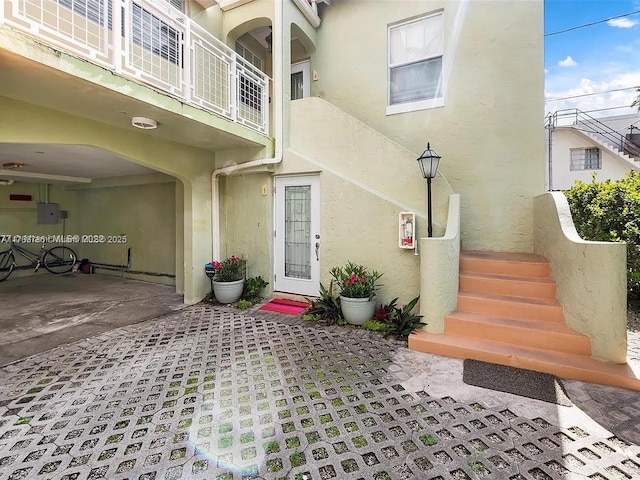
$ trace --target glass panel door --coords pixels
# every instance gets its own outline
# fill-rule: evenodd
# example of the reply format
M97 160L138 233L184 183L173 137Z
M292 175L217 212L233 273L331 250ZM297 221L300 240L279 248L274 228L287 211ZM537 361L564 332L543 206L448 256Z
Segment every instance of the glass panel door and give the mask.
M289 186L285 187L285 270L285 277L311 279L311 219L310 215L311 209L311 185Z
M319 224L319 176L308 176L294 177L275 177L275 209L274 276L274 287L276 291L313 296L317 295L319 290L319 265L321 250Z

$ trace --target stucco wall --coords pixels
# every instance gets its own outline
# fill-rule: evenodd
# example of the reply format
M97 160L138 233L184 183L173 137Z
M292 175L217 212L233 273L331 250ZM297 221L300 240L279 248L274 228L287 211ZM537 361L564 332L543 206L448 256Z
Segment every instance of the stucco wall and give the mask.
M561 192L551 192L535 198L534 209L535 252L547 258L551 264L553 277L557 285L557 298L564 310L564 321L570 327L590 337L593 358L618 363L625 363L627 346L626 327L626 245L621 243L595 242L581 240L575 229L566 197Z
M420 312L423 316L423 320L427 325L423 328L432 333L444 333L444 317L457 309L457 299L459 288L460 232L460 195L449 196L448 218L445 234L439 238L421 238L420 293L421 291Z
M591 181L594 172L598 181L609 179L615 180L623 178L631 169L639 170L639 166L634 166L620 158L579 132L567 127L553 130L552 135L552 154L551 158L552 176L551 190L562 190L569 189L576 179L587 183ZM601 169L570 171L570 152L571 148L599 148L601 157Z
M340 1L326 9L317 36L317 51L312 57L312 69L318 72L319 80L312 84L312 96L322 97L413 152L420 153L428 141L442 157L441 170L455 191L462 195L461 230L463 247L473 249L531 251L533 246L532 233L532 197L544 192L543 73L543 1L489 1L477 2L427 1ZM387 28L389 24L443 9L445 22L445 107L386 116L387 94Z
M243 256L247 259L247 275L251 277L260 276L270 283L268 290L272 289L272 263L271 265L273 228L272 217L273 213L272 192L272 180L269 174L249 174L220 178L221 234L222 238L221 247L221 257L225 258L232 255ZM267 195L262 195L262 186L267 186Z
M126 243L121 244L107 241L99 244L83 243L75 247L80 258L88 258L91 262L122 265L127 263L127 249L131 249L131 270L155 273L165 273L175 275L176 260L175 182L166 183L158 183L129 186L110 186L106 184L101 188L93 188L76 190L77 200L77 233L82 234L100 234L108 237L126 235ZM126 275L131 278L140 278L156 282L175 285L175 279L165 276L133 275ZM109 274L107 270L100 270L100 273Z

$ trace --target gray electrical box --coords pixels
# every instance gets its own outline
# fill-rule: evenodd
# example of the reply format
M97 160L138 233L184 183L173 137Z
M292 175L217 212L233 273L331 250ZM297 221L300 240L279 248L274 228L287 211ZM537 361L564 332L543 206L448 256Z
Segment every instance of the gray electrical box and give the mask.
M59 216L59 205L54 203L37 203L37 224L57 224Z

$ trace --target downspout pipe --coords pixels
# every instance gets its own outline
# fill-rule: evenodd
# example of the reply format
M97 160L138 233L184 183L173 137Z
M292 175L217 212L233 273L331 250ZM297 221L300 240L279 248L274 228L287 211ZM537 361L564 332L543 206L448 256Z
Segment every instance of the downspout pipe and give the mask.
M217 169L212 172L211 184L212 234L212 260L220 260L220 218L219 177L223 175L232 175L239 171L261 166L281 163L283 156L283 110L284 96L283 73L284 40L283 1L275 1L274 31L275 35L273 47L274 57L274 67L273 86L275 103L274 120L275 153L273 157L256 160Z

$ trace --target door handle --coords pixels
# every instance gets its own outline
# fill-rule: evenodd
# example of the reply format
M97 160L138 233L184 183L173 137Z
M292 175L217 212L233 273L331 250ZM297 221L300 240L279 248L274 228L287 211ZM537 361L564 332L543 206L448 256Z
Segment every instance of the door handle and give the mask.
M315 246L316 260L319 261L319 253L320 243L316 241Z

